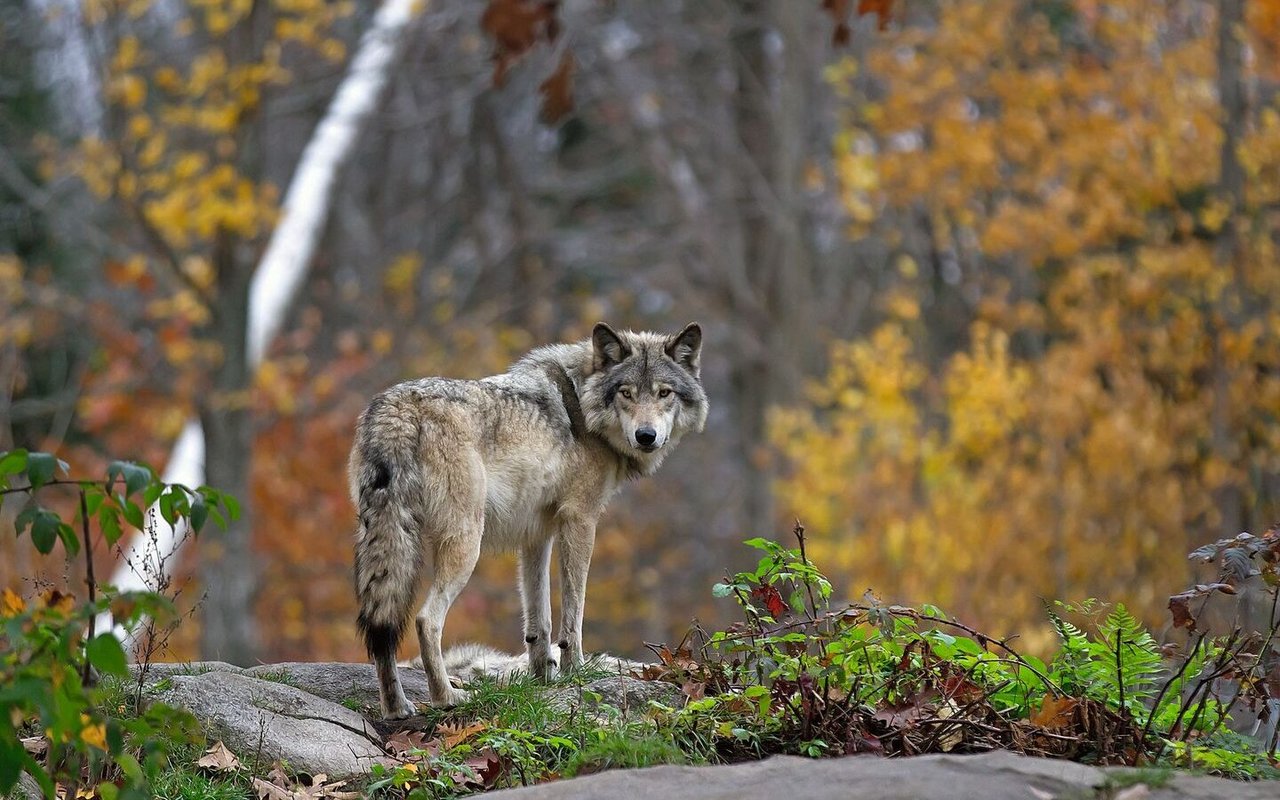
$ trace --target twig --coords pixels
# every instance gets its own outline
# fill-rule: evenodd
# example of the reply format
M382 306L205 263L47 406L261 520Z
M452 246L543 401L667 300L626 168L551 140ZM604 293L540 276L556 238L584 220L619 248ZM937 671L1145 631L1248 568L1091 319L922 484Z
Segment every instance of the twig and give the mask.
M1119 696L1119 710L1124 714L1126 707L1125 702L1124 681L1121 652L1122 644L1122 630L1117 625L1116 638L1115 660L1117 675L1117 685Z
M91 606L96 605L96 582L94 572L88 510L85 490L82 485L79 492L79 500L85 556L86 582L88 589L88 598ZM83 668L83 683L91 686L92 670L90 660L86 656ZM90 615L88 625L88 638L86 642L94 640L96 633L96 608L94 613Z
M798 518L796 520L793 532L797 539L801 560L807 568L812 566L807 558L805 546L805 529ZM804 582L811 608L810 617L813 621L817 621L818 609L814 595L811 581L808 575L805 576Z
M1201 632L1195 642L1189 654L1172 677L1164 683L1153 701L1152 708L1142 732L1144 742L1150 733L1151 728L1162 705L1163 700L1172 685L1178 681L1189 665L1202 645L1206 636L1205 632Z

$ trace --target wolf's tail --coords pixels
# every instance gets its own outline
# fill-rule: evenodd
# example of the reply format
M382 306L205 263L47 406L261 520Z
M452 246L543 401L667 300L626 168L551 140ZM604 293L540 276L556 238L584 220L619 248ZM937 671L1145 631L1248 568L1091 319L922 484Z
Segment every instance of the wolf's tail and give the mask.
M393 662L409 616L422 569L423 551L421 540L424 496L423 471L415 446L419 439L415 415L402 413L384 398L377 398L360 418L351 463L352 494L359 514L359 529L356 537L354 579L359 606L358 625L370 656L382 663Z

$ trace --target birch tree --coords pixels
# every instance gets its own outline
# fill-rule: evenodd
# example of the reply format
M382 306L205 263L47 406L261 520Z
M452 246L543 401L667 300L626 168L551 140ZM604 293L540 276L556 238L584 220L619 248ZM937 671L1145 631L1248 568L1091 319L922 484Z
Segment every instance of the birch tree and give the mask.
M281 47L302 45L338 63L346 50L330 30L354 5L317 2L281 5L196 2L178 32L211 43L186 63L149 58L119 11L90 3L91 20L103 30L121 31L104 57L112 124L106 138L85 140L80 167L90 186L130 210L135 231L146 246L137 273L154 270L172 287L173 313L195 336L175 339L170 354L177 368L199 368L208 376L191 400L197 416L183 424L165 470L164 479L188 484L217 483L237 497L247 498L253 427L247 400L253 375L303 283L326 222L341 171L362 128L382 97L418 4L409 0L389 0L377 10L326 112L302 153L281 206L264 175L264 96L290 79L281 59ZM205 655L239 663L251 663L258 648L253 603L257 579L251 547L252 514L247 512L224 534L206 540L198 567L204 596L201 650ZM147 534L134 534L112 581L121 587L136 585L171 563L169 557L185 536L152 515ZM267 241L261 260L255 257L261 240Z

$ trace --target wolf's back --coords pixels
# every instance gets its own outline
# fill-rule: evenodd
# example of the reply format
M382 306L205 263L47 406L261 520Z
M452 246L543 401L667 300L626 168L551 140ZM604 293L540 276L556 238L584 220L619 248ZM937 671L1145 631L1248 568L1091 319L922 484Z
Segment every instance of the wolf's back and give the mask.
M424 551L420 539L423 522L424 480L419 450L421 413L413 406L411 396L397 395L394 389L376 397L360 418L349 466L352 499L358 510L359 526L356 536L354 578L359 607L358 624L370 654L390 653L393 658L410 613Z

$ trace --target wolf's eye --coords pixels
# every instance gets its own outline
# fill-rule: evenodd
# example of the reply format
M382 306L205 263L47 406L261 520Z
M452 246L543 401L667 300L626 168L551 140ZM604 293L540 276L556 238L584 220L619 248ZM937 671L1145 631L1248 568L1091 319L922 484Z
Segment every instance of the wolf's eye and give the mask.
M625 388L618 390L622 397L629 400L632 399L632 394L631 390Z
M663 388L659 390L658 395L661 398L665 398L671 395L672 390L668 388Z

